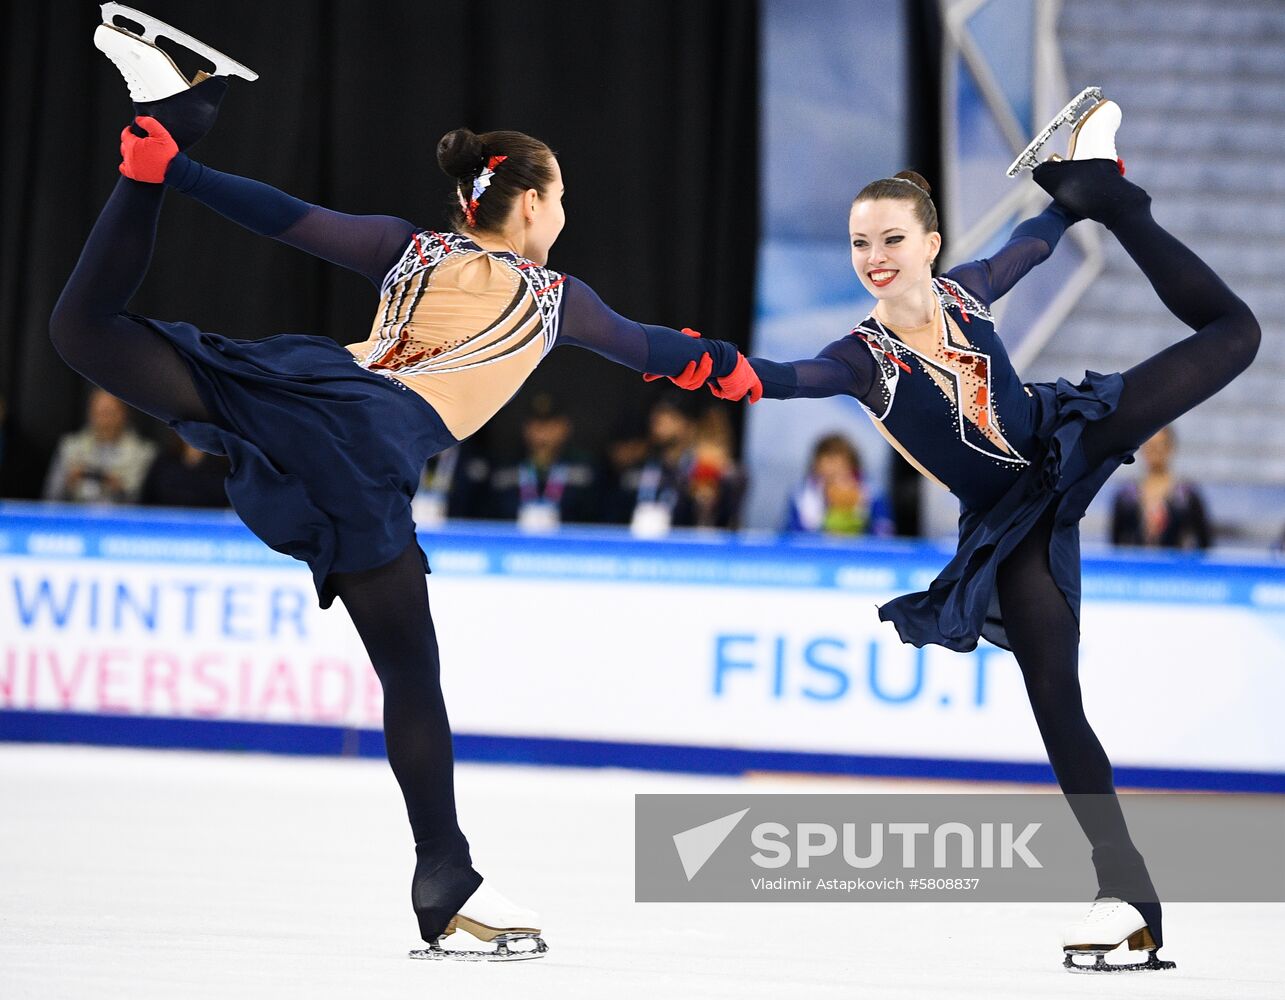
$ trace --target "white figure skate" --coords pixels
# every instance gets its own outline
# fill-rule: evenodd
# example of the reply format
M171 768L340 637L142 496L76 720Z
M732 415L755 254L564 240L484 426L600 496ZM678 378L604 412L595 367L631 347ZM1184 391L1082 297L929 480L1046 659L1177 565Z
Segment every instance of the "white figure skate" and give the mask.
M1158 948L1144 919L1134 906L1112 896L1095 900L1086 916L1079 922L1066 930L1063 937L1064 967L1070 971L1082 973L1107 973L1137 971L1156 971L1176 968L1174 962L1157 959ZM1127 964L1111 964L1106 961L1106 955L1125 943L1131 951L1148 951L1147 961ZM1092 965L1076 963L1075 957L1093 957Z
M1089 86L1068 103L1029 144L1007 169L1006 175L1013 178L1022 169L1032 169L1040 163L1038 154L1060 127L1074 123L1065 159L1076 160L1102 158L1120 162L1115 150L1114 137L1123 117L1119 106L1103 97L1102 89ZM1052 160L1064 159L1054 154Z
M549 948L540 936L539 915L510 901L484 881L451 920L441 937L427 948L411 950L408 956L416 959L470 961L518 961L543 957ZM442 948L441 941L458 930L466 931L483 942L496 944L494 951ZM509 948L512 943L532 941L532 946L515 949Z
M176 95L212 76L237 76L250 81L257 80L258 74L223 53L152 16L119 3L109 2L101 5L103 21L95 31L94 44L116 65L128 84L131 99L138 103L151 103ZM169 55L156 44L158 37L163 37L210 61L215 66L213 75L200 71L190 81ZM142 26L141 34L112 21L117 16Z

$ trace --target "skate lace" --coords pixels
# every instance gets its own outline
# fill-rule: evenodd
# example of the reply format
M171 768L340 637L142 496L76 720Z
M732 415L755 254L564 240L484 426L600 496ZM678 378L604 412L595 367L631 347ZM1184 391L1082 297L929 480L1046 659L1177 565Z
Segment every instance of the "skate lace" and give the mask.
M1122 904L1119 899L1104 898L1093 903L1085 919L1086 923L1103 922L1112 917Z

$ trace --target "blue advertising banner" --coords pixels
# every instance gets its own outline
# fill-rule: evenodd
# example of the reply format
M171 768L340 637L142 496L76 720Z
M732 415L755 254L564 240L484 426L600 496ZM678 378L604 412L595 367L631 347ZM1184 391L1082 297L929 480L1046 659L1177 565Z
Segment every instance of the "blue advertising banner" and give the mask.
M935 546L890 542L810 543L697 535L646 543L607 529L533 535L477 525L421 534L434 571L429 581L443 660L443 681L462 757L709 771L768 769L1047 781L1051 778L1012 655L986 644L969 654L904 646L874 610L890 596L926 586L950 554ZM0 739L239 747L289 752L381 753L382 692L342 608L320 611L306 568L265 548L231 517L221 515L111 514L7 504L0 508ZM1139 556L1086 559L1082 682L1089 711L1124 784L1285 790L1285 739L1275 717L1285 689L1285 566Z

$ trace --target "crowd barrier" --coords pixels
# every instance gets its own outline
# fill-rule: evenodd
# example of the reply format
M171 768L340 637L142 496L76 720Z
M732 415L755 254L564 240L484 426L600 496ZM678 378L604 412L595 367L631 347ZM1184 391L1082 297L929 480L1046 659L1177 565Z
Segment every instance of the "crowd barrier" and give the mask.
M834 543L695 536L646 543L614 531L581 529L543 536L476 524L420 534L433 569L429 583L458 758L733 773L764 770L1030 781L1052 780L1013 656L985 643L969 654L904 646L875 613L881 600L926 585L950 554L939 546L886 541ZM341 606L321 612L306 568L263 547L232 515L88 509L0 504L0 740L381 755L381 691ZM1081 672L1086 709L1125 786L1285 792L1285 565L1140 555L1085 558Z

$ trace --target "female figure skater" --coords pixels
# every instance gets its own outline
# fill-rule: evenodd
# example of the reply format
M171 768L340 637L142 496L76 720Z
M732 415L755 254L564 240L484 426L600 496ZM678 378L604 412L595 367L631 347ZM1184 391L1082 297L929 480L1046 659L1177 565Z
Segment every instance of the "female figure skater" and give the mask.
M1078 524L1092 498L1114 470L1154 433L1219 390L1252 362L1260 340L1259 326L1248 308L1194 253L1154 222L1147 193L1124 178L1113 143L1121 112L1103 100L1079 121L1067 160L1036 165L1033 177L1055 200L1041 215L1022 223L995 257L961 265L939 279L931 275L941 241L927 183L911 171L867 185L856 197L849 217L853 268L877 305L851 335L824 348L816 358L786 364L750 358L761 383L743 394L781 399L849 394L864 403L876 426L921 473L952 491L962 503L958 552L926 592L899 597L880 608L880 619L894 623L903 642L968 651L983 637L1015 653L1054 772L1093 848L1100 893L1086 920L1065 932L1065 965L1075 969L1172 968L1154 956L1163 941L1161 908L1142 858L1131 841L1114 792L1111 766L1085 716L1078 682L1079 576ZM1195 333L1120 375L1088 372L1083 383L1023 384L1014 371L987 308L1049 254L1067 227L1081 217L1102 222L1134 259L1168 309ZM1151 952L1146 963L1107 966L1101 956L1124 942ZM1072 962L1079 953L1097 955L1093 967ZM740 399L739 385L715 393Z
M388 758L405 798L417 854L411 897L426 948L415 957L532 957L544 951L536 915L504 900L472 868L468 844L456 820L451 734L439 684L438 650L425 584L426 561L416 542L409 504L426 459L472 434L515 393L549 350L562 343L584 347L634 369L697 385L712 374L749 380L753 374L734 346L624 319L607 308L587 285L546 268L548 254L564 223L560 166L545 144L521 133L452 131L438 145L438 162L456 185L455 232L431 232L394 217L345 215L304 203L271 187L204 167L183 153L212 126L227 80L219 74L192 87L165 54L144 38L105 24L95 38L128 80L139 118L121 134L122 176L105 205L50 319L53 343L68 364L91 381L168 424L195 447L231 459L227 493L245 523L269 545L309 564L323 608L340 597L383 685ZM249 228L366 275L381 292L370 338L345 348L319 336L283 335L249 343L203 332L187 322L160 322L127 312L127 305L146 274L166 185L183 192ZM437 939L459 927L499 946L496 953L442 950ZM533 938L534 949L508 951L508 941ZM202 47L219 67L228 57Z

